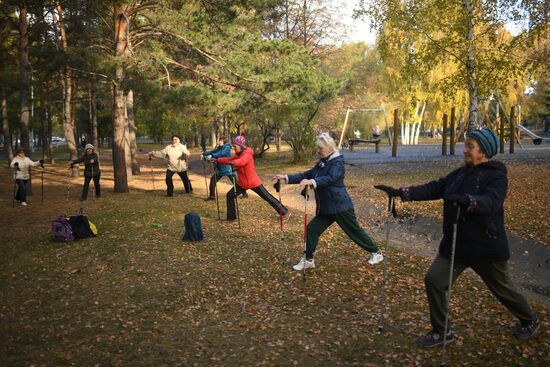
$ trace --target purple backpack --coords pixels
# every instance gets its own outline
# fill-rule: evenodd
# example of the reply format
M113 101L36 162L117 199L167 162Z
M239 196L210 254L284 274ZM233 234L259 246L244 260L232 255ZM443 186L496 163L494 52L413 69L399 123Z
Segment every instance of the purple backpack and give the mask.
M74 241L75 237L73 235L72 228L68 219L62 216L60 216L53 221L51 226L52 228L53 238L55 241L62 242Z

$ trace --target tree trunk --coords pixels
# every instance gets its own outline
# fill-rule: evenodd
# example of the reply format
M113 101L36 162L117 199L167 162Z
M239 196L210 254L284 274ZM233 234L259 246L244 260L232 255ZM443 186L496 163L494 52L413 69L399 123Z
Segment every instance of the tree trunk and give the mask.
M128 182L132 181L133 178L132 173L132 164L131 145L131 141L129 125L128 119L127 108L127 96L124 96L124 144L125 142L124 148L127 179Z
M79 157L75 140L74 127L72 124L71 115L72 80L70 71L65 67L63 74L64 78L63 83L63 95L64 99L63 118L63 125L65 137L68 147L70 156L70 160L75 160ZM58 1L56 5L60 37L63 50L67 52L68 47L61 5ZM72 171L72 176L78 176L79 172L78 165L74 165Z
M13 149L8 117L7 100L6 91L4 85L0 87L1 91L1 95L2 101L1 99L2 119L2 128L4 140L4 150L6 153L8 159L8 163L12 161L14 157L14 153Z
M89 115L91 135L91 142L94 146L97 152L99 150L98 132L97 125L97 109L96 96L95 79L92 77L89 82Z
M29 23L27 18L28 14L26 5L24 2L19 5L19 55L20 77L20 125L20 133L21 145L25 150L27 155L30 155L29 124L30 119L29 112L30 108L29 103L29 90L30 86L29 67L29 32L28 34Z
M468 126L467 131L470 132L476 129L477 123L478 97L477 90L477 85L475 69L475 64L474 33L474 17L472 0L462 0L463 6L466 16L466 29L467 53L466 67L468 87L469 100Z
M47 100L46 87L44 86L41 91L40 98L40 116L41 126L40 133L41 131L40 137L42 149L42 156L45 162L51 162L51 159L49 155L49 136L47 116Z
M125 103L124 92L122 86L125 72L122 62L127 52L128 42L128 19L125 13L128 8L128 4L122 3L114 3L114 21L115 43L115 56L117 60L115 72L115 84L113 87L113 137L112 147L114 176L114 193L125 193L129 191L126 167L125 148Z
M137 129L135 123L135 117L133 99L133 91L129 90L126 97L126 106L128 126L129 135L129 145L131 156L131 173L134 175L140 175L140 168L138 160L137 132Z
M216 134L217 126L214 122L214 124L211 128L211 139L212 149L215 149L217 144L217 138Z

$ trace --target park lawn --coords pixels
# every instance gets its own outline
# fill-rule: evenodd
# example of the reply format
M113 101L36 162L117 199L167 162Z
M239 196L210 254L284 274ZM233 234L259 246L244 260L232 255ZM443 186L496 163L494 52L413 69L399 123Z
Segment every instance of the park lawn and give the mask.
M51 242L44 222L21 230L15 220L1 223L13 226L13 231L3 234L0 261L0 364L19 366L96 366L193 366L305 365L309 366L364 365L438 365L440 348L429 350L416 347L415 339L430 328L423 286L423 276L431 261L390 248L384 332L378 332L383 263L373 267L364 262L369 258L334 226L322 237L317 254L317 268L308 272L306 281L290 268L298 259L302 250L303 213L295 206L282 242L280 238L277 214L255 195L239 202L243 229L235 223L219 224L214 201L205 203L196 183L194 196L182 195L179 181L178 194L172 199L141 189L133 189L130 194L111 194L107 188L92 208L89 201L85 206L89 216L99 229L99 237L63 244ZM541 332L527 343L516 340L505 331L515 320L490 294L476 277L467 272L454 287L452 310L458 340L448 348L447 361L448 365L512 365L541 366L550 364L550 330L548 310L539 304L534 304L543 321ZM181 242L183 214L195 210L202 218L206 239L199 243ZM273 173L267 160L257 164L265 176ZM299 203L299 196L288 190L286 200ZM281 170L295 170L280 162ZM76 200L63 205L77 208ZM30 210L41 210L37 203Z

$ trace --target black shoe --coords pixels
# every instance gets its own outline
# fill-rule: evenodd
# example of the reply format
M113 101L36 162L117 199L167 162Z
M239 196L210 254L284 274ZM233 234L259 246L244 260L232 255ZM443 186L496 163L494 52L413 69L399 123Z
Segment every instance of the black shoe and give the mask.
M166 197L173 197L173 194L166 194Z
M520 339L524 340L528 339L534 335L540 326L540 321L538 317L534 320L528 321L522 321L516 326L511 328L511 334Z
M210 196L206 198L205 201L214 201L215 199L215 197Z
M80 201L85 201L88 199L86 198L81 197L79 200Z
M439 332L434 330L432 330L422 337L418 339L418 343L422 346L427 347L434 347L443 344L444 340L443 339L443 332ZM446 342L448 344L454 341L454 336L452 331L447 331Z
M241 197L243 199L245 199L249 198L248 194L246 192L242 194Z

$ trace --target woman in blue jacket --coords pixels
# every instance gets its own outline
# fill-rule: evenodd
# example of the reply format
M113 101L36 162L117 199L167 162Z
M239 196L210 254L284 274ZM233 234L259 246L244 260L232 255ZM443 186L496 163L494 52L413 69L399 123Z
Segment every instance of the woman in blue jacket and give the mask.
M215 200L215 188L217 183L221 178L225 176L229 178L233 183L232 179L233 173L230 165L220 164L214 161L214 173L210 179L209 192L209 197L205 200ZM227 137L221 137L218 141L218 146L214 150L208 151L203 152L201 158L202 159L210 160L212 158L231 157L231 145L228 141Z
M320 235L335 221L354 242L365 250L373 254L369 262L372 266L384 260L382 254L378 252L378 248L358 222L356 217L351 199L345 188L344 181L345 172L344 165L344 158L340 154L333 139L328 134L324 133L318 136L316 143L318 154L321 158L315 166L306 172L290 175L274 175L273 180L285 180L287 183L313 187L317 204L316 215L307 225L307 233L306 250L304 255L297 264L293 266L293 270L301 270L315 267L314 260L314 254Z
M443 178L422 185L397 188L381 185L374 186L386 192L390 196L399 197L404 201L421 201L443 199L443 237L440 243L439 252L424 279L429 306L432 330L418 340L422 346L432 347L443 343L445 317L448 310L446 295L448 287L452 248L453 226L457 212L457 206L461 208L457 226L455 256L452 283L456 280L465 269L471 268L476 272L494 295L521 322L511 329L512 334L521 339L527 339L535 333L540 324L538 317L529 306L525 298L513 287L508 270L508 262L510 255L504 224L504 210L503 206L507 191L507 170L504 164L490 159L496 154L498 147L498 137L489 129L483 128L469 133L464 148L464 165ZM446 343L454 342L454 335L449 327L446 337Z

